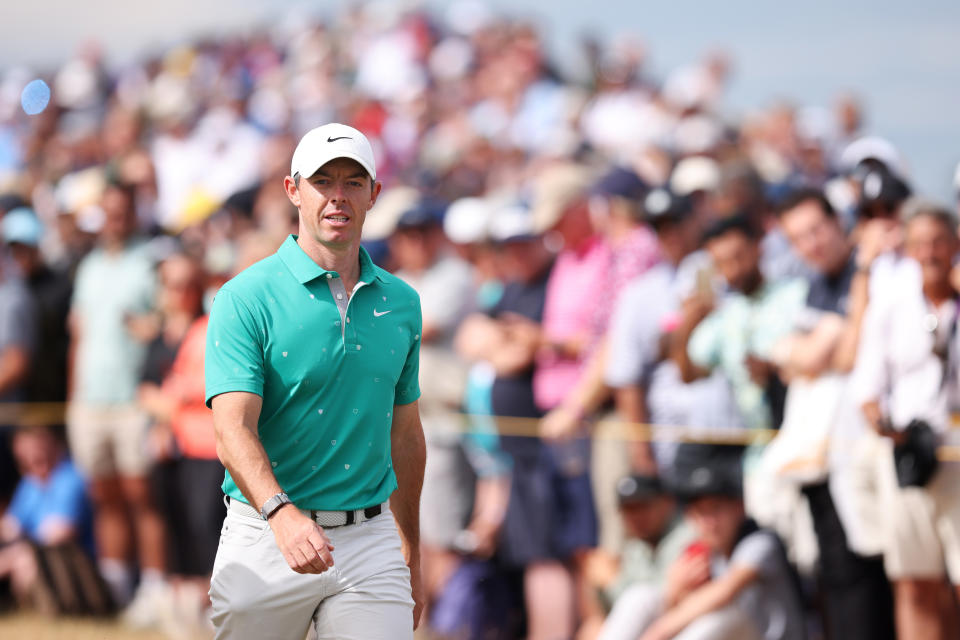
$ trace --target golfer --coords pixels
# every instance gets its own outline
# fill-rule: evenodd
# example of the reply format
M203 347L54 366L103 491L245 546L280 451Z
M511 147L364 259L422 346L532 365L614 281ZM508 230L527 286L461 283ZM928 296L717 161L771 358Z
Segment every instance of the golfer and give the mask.
M312 623L319 638L366 640L412 638L422 607L419 558L419 504L426 450L417 406L421 315L418 295L399 279L374 265L359 241L365 217L380 192L371 145L362 133L342 124L326 124L304 135L293 154L291 173L284 181L286 194L299 211L299 235L288 237L276 253L240 273L217 292L210 315L205 359L206 401L213 411L218 453L227 470L222 486L229 503L213 571L210 593L217 638L302 639Z

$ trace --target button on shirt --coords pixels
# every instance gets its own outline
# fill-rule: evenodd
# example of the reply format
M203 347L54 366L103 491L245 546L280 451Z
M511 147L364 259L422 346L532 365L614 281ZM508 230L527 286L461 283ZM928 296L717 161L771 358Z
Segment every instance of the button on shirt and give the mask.
M400 279L375 266L364 249L360 249L360 279L350 298L336 298L336 293L346 293L338 274L321 269L299 246L291 235L274 255L253 265L223 286L215 297L208 326L205 365L207 405L218 394L234 391L252 392L264 398L257 431L278 481L299 508L322 510L353 510L386 501L397 485L392 466L390 436L394 406L413 402L419 397L418 372L421 313L418 295ZM233 499L246 501L228 471L222 489Z

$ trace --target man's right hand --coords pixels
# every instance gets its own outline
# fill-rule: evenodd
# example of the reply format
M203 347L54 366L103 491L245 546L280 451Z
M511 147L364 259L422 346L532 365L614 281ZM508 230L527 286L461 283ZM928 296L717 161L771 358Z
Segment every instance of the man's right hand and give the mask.
M277 543L288 564L293 571L304 574L321 574L334 565L332 553L334 548L319 525L291 504L285 504L268 519Z
M896 250L902 245L903 239L902 229L898 221L885 219L873 219L864 224L858 244L857 264L862 269L868 269L879 255L888 251Z

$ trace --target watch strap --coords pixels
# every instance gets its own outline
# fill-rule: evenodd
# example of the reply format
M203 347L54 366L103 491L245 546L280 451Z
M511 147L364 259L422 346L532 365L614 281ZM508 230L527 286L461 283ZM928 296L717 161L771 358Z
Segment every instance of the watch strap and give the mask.
M260 509L261 516L265 521L283 505L292 503L289 497L286 493L281 491L267 500Z

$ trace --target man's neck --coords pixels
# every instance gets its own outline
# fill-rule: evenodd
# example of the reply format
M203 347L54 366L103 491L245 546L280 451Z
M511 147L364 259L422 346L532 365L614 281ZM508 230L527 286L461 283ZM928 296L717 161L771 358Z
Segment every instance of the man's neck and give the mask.
M956 296L956 292L948 280L943 282L931 283L930 284L924 283L923 288L923 295L936 307L938 307L947 301L952 299Z
M853 246L848 246L842 255L842 259L839 255L837 261L833 266L827 276L831 278L839 277L845 271L853 253Z
M302 233L298 238L298 244L309 257L323 269L337 272L342 280L347 291L350 293L360 278L359 245L348 246L342 249L336 249L318 243L305 241L305 237Z

